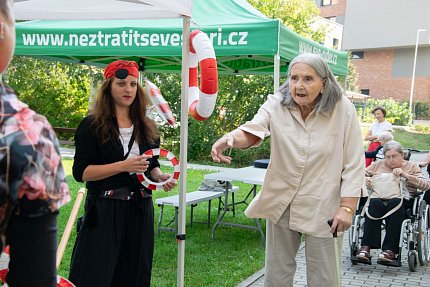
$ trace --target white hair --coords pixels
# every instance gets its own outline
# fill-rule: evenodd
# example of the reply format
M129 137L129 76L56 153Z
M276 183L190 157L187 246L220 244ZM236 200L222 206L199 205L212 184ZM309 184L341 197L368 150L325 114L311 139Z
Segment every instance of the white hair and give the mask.
M391 133L387 131L382 132L378 137L378 140L381 141L388 142L393 140L393 137Z

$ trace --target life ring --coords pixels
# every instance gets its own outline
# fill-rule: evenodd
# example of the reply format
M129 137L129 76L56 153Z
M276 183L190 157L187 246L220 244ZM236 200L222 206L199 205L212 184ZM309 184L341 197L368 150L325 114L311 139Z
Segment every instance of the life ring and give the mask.
M68 280L61 276L57 275L57 287L76 287L75 285ZM8 286L5 280L8 272L8 269L3 269L1 270L0 271L0 278L4 284L0 286L2 287L8 287Z
M176 121L175 116L173 115L168 103L167 102L161 94L161 93L157 86L151 82L147 79L144 79L145 88L148 95L153 105L156 109L161 118L166 122L172 126L174 126Z
M218 90L218 75L216 58L212 43L207 35L199 30L193 30L190 35L190 48L189 71L189 92L188 111L193 118L200 121L206 120L213 112L215 106ZM198 86L198 67L199 66L201 75L200 82L200 90Z
M149 155L166 157L172 164L173 166L173 172L170 177L166 181L162 182L154 182L147 178L144 173L137 173L137 177L141 184L151 190L158 190L163 189L163 185L168 182L174 180L176 181L179 177L180 173L180 169L179 162L173 153L167 150L158 148L154 148L147 151L143 154Z

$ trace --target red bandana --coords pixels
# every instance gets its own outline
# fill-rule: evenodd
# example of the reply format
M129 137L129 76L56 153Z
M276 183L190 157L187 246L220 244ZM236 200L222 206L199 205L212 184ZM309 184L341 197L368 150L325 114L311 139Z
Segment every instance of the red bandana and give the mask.
M119 60L111 63L106 67L104 72L104 76L106 80L114 76L121 79L125 79L128 75L131 75L137 78L139 77L138 70L138 66L135 61Z

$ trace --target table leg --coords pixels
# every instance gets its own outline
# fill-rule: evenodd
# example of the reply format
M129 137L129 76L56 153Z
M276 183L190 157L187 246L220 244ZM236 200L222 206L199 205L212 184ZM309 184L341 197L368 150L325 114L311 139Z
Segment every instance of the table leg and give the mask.
M211 216L211 200L209 200L208 205L208 220L207 224L208 228L210 228Z
M243 204L241 203L248 205L250 205L247 202L248 199L252 194L254 198L256 195L256 193L257 185L254 185L243 200L239 202L235 202L234 204L236 205L239 204Z
M215 237L215 233L216 229L222 220L224 216L228 210L228 196L229 190L226 184L226 187L224 195L225 200L224 203L223 207L223 211L221 214L218 218L216 222L213 227L212 232L212 241Z
M164 207L164 205L159 205L160 207L160 211L158 223L158 235L160 235L161 228L163 215Z
M194 206L195 205L191 204L191 208L190 221L190 227L192 227L193 219L193 214Z
M255 223L260 234L260 243L262 248L264 248L265 239L265 235L263 231L260 223L260 219L256 218L254 218Z
M238 227L255 230L258 230L260 234L260 242L263 249L264 247L265 239L265 235L263 231L260 223L260 219L254 219L255 226L233 223L226 222L222 220L224 216L229 209L228 208L229 204L228 203L228 195L229 191L227 186L224 195L224 201L223 210L221 214L214 225L212 231L212 239L214 240L215 236L215 232L218 226L221 225L231 226ZM254 185L244 200L240 202L235 202L235 205L241 203L245 203L248 205L246 201L251 195L255 197L257 192L257 188L256 190L257 185ZM234 208L234 206L231 207Z

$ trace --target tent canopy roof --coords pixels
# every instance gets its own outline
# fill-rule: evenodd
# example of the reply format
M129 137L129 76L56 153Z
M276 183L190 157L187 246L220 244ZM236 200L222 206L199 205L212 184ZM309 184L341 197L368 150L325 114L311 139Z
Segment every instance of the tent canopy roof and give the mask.
M103 66L113 60L120 58L134 60L147 72L181 72L181 53L182 19L149 19L149 20L51 21L30 21L17 24L17 36L16 55L24 55L48 58L48 59ZM206 32L212 40L217 58L219 72L225 74L273 74L275 55L279 55L281 60L281 73L286 73L288 64L294 57L303 52L318 53L326 59L336 75L347 75L347 53L330 49L300 36L290 30L277 19L268 18L244 0L194 0L192 10L192 27ZM148 1L129 0L133 2L156 2ZM30 0L48 2L50 0ZM108 0L116 3L120 1Z
M87 19L100 20L123 19L145 19L168 18L178 18L184 16L191 16L191 0L177 0L173 1L169 0L72 0L14 0L14 13L17 20L62 20L66 19L71 20L83 20Z

